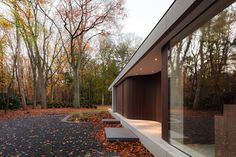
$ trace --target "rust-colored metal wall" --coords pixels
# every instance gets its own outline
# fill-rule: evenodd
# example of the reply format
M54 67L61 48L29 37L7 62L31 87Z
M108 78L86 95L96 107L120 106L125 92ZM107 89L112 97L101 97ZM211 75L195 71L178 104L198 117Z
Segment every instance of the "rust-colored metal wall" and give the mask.
M116 112L121 113L119 114L123 114L123 84L121 83L120 85L116 87Z
M116 87L117 89L117 102L116 106L117 108L117 112L123 115L127 118L133 119L154 120L160 122L161 122L161 73L157 73L157 74L141 76L130 77L126 79L120 84Z

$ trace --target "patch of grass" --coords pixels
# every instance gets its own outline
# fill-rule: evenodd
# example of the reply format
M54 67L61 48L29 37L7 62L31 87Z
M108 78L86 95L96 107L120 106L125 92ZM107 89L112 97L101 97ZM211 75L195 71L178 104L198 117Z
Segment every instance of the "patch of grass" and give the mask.
M93 114L101 112L106 112L107 111L109 107L107 106L100 106L96 109L90 109L83 111L75 112L71 112L70 115L75 116L76 115L80 115L81 113L84 114Z
M107 109L98 109L94 110L87 110L78 112L74 112L70 114L72 115L66 120L71 121L77 122L79 121L94 122L99 122L105 117L107 116L105 115L110 114L107 111Z

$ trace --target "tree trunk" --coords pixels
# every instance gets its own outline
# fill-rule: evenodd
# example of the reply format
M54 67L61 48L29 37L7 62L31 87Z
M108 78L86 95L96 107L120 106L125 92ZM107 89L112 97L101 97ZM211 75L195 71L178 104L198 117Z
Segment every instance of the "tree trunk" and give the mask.
M16 65L17 63L16 73L18 85L21 98L21 104L24 110L25 108L26 110L26 103L25 94L23 82L22 77L23 79L22 70L23 72L22 65L23 63L21 62L20 49L20 36L19 31L17 25L16 27ZM17 20L16 18L16 22L17 24Z
M200 66L199 73L197 77L197 86L195 95L193 105L193 109L195 110L199 109L199 102L201 89L203 78L203 76L202 76L204 72L204 62L203 47L203 42L204 38L202 34L202 40L200 42L199 52L200 56Z
M33 107L35 110L37 103L37 92L38 94L37 89L37 82L36 78L37 80L36 75L36 70L33 70L33 86L34 90L33 101Z
M48 108L47 107L46 96L46 85L45 78L43 78L42 81L41 94L41 102L44 109Z
M43 70L41 67L38 67L38 72L39 76L37 77L39 77L40 85L40 94L41 92L40 96L41 94L41 98L40 101L41 99L41 104L44 109L48 108L47 107L46 96L46 82Z
M196 91L193 104L193 109L195 110L199 109L199 101L201 88L202 80L202 72L201 71L203 70L200 70L198 77L198 79Z
M80 91L79 76L79 71L78 69L80 68L73 68L74 75L73 76L74 78L73 83L74 93L73 106L76 108L80 108Z
M104 99L104 91L102 91L102 105L104 105L105 104Z
M51 103L54 102L54 83L51 78L50 94L50 101Z
M21 102L23 109L26 109L26 103L25 94L23 82L22 77L22 71L21 62L19 61L20 59L19 57L21 56L17 56L17 69L16 73L18 85L21 98Z

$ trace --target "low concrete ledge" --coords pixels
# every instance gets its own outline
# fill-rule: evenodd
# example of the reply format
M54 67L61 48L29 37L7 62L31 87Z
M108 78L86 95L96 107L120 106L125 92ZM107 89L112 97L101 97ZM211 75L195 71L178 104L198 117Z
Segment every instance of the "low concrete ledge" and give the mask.
M141 143L156 157L190 157L169 144L161 138L161 132L155 134L151 133L150 131L146 131L145 129L141 129L135 125L131 124L131 123L136 120L131 120L124 117L118 113L114 113L111 109L108 110L111 115L120 121L123 126L129 129L139 138ZM160 128L161 128L161 124L159 123L160 124ZM156 135L154 137L154 134Z
M81 122L73 121L68 121L68 119L73 115L68 114L70 115L68 115L62 119L61 118L61 122L68 123L72 123L70 124L75 123L79 123Z
M102 123L107 124L120 124L120 121L116 119L102 119Z

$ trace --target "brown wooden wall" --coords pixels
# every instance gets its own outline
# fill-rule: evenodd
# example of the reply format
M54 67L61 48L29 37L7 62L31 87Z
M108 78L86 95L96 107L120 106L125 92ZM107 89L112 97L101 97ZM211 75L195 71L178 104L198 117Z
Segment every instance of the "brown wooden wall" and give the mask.
M123 84L120 84L120 85L116 87L116 112L121 113L119 114L123 114Z
M126 79L116 87L117 93L116 91L117 95L116 101L117 100L116 106L117 108L117 112L123 115L127 118L134 119L153 120L161 122L161 73L157 73L157 74L141 76L130 77Z

